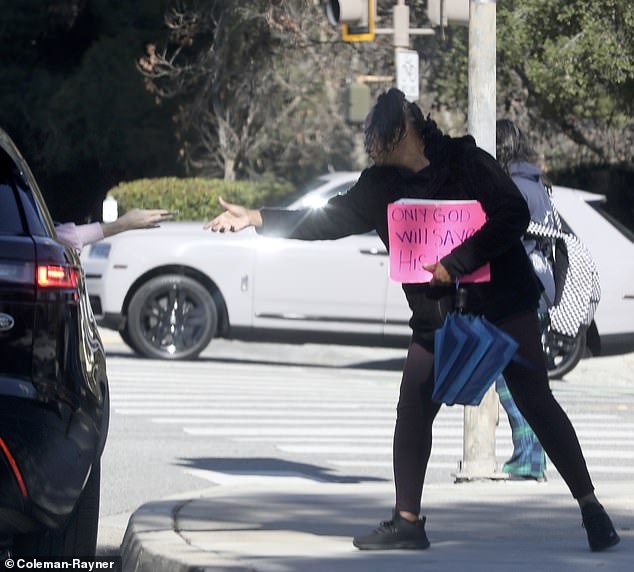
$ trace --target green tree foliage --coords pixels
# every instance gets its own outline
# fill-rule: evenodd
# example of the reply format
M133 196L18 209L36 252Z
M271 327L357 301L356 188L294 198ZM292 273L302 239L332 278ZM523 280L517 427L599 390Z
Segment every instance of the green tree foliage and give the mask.
M130 178L179 172L169 106L158 106L146 89L136 67L136 59L147 41L161 33L165 4L163 0L26 0L20 2L0 0L3 18L0 28L0 65L3 80L0 86L0 122L16 140L39 179L54 216L60 220L81 219L97 206L108 188L118 181Z
M574 0L564 3L553 3L546 0L521 1L505 2L500 9L499 31L501 79L517 77L528 94L527 103L538 111L543 121L555 125L576 144L591 152L595 160L605 163L631 162L634 139L634 4L629 0L599 0L592 2Z
M584 162L622 165L631 168L634 139L634 4L629 0L611 0L552 2L548 0L505 0L497 3L498 87L498 108L501 115L507 115L519 121L526 130L537 136L551 164L558 167ZM440 106L466 106L468 33L466 29L449 29L449 39L438 63L432 84Z

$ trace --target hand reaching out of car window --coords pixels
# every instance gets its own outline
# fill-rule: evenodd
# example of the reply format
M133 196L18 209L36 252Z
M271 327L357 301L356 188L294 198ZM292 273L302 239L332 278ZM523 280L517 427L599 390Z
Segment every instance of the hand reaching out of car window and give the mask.
M222 233L226 231L237 232L242 230L250 226L258 227L262 225L262 218L259 210L253 209L248 209L240 205L232 204L225 201L219 196L219 203L225 211L204 225L203 229Z
M159 209L133 209L113 222L105 223L92 223L76 225L72 222L56 225L57 240L79 251L86 245L95 243L103 239L132 229L157 228L161 222L172 220L178 212Z
M162 209L140 209L136 208L127 212L115 221L110 223L101 223L104 238L110 236L133 229L157 228L161 222L172 220L176 212Z

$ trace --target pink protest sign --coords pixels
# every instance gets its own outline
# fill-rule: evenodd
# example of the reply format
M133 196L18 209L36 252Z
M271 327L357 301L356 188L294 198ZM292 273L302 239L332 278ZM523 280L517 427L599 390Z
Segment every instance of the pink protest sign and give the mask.
M436 262L448 254L457 246L473 235L486 222L486 216L479 202L474 200L431 201L416 199L402 199L388 206L388 225L390 252L390 276L395 282L410 283L425 283L431 280L432 274L423 269L424 265ZM463 282L490 282L490 268L488 263L472 273L459 279Z

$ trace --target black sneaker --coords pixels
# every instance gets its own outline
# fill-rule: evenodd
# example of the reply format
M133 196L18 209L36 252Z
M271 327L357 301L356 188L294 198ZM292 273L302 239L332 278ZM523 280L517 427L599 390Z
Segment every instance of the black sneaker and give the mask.
M586 530L589 546L592 551L601 551L619 543L620 539L608 515L601 504L591 503L584 506L581 511L582 515L583 526Z
M409 521L401 517L399 513L395 511L391 520L381 522L379 526L370 534L353 538L353 545L357 548L363 550L413 549L426 549L431 546L424 529L426 518L424 517L414 522Z

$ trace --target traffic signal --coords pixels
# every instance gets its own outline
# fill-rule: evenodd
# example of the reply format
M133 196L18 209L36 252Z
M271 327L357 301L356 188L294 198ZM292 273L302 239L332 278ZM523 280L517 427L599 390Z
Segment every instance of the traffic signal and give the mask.
M376 0L326 0L325 5L326 13L329 20L332 24L337 25L342 24L342 40L349 42L356 42L373 41L375 36L375 15Z
M346 95L346 118L349 123L364 123L365 120L372 106L371 92L370 87L363 83L359 82L355 82L348 87Z
M427 16L432 26L446 26L449 24L457 24L468 25L469 21L470 4L470 0L427 0Z

